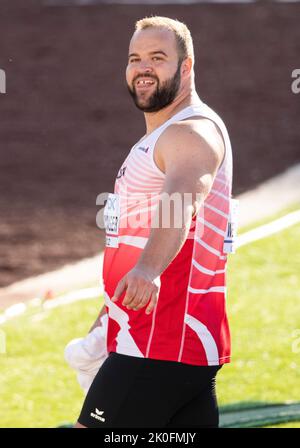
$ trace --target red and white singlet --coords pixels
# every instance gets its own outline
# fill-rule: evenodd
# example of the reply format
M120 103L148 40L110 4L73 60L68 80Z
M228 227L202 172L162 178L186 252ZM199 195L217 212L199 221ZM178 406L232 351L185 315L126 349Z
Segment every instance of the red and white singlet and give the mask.
M105 209L106 231L106 245L103 268L104 294L108 313L107 350L127 355L180 362L195 365L217 365L230 362L230 334L226 311L226 271L227 255L231 250L231 227L230 218L232 178L232 156L230 140L225 125L219 116L204 103L193 106L189 106L173 116L162 125L132 147L116 178L114 193L109 196ZM165 176L156 165L153 156L154 147L159 137L169 125L175 122L195 116L210 119L217 125L221 132L225 143L225 157L216 175L211 189L194 221L195 229L193 236L188 238L179 253L160 276L160 290L157 305L150 315L145 314L145 308L138 311L129 310L121 304L125 293L114 304L111 300L118 283L125 274L135 266L149 237L152 215L155 211L163 185Z

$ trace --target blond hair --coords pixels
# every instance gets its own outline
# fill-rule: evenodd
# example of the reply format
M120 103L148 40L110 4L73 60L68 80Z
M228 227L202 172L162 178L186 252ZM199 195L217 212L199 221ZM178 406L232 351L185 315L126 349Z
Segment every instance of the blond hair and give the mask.
M137 21L135 25L135 31L143 30L149 28L165 28L170 30L174 32L176 40L178 52L179 60L181 62L188 57L191 57L194 64L194 53L193 42L192 37L190 31L186 25L182 22L167 17L159 16L152 16L150 17L146 17Z

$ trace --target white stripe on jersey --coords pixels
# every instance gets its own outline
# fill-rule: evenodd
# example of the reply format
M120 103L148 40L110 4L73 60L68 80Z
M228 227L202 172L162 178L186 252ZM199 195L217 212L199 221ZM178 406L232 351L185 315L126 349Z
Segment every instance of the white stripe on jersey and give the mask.
M109 318L116 321L120 327L119 331L116 338L117 346L117 353L122 353L122 349L118 349L119 345L121 348L122 346L127 348L124 354L128 354L139 357L144 357L143 353L139 349L129 331L131 327L130 328L129 321L129 317L125 311L124 311L113 302L111 300L108 294L104 290L104 298L106 306L109 308Z
M200 238L196 237L195 239L197 242L199 244L207 250L213 254L219 256L221 256L221 252L215 249L206 243L202 240Z
M216 274L218 274L225 273L225 269L217 270L216 271L208 269L201 265L194 259L193 258L192 263L200 272L201 272L207 275L214 276Z
M136 236L126 235L122 235L118 237L119 243L125 244L127 245L134 246L140 248L144 248L148 240L148 238Z
M224 231L223 231L216 226L211 223L207 221L202 217L198 217L197 220L198 221L205 225L205 226L209 228L220 235L224 237L226 236L226 232Z
M211 189L210 192L210 194L213 193L217 196L221 197L223 199L228 202L229 202L230 198L229 197L214 189Z
M216 286L206 289L196 289L189 286L188 288L189 292L193 293L194 294L204 294L212 292L221 293L226 293L226 287L222 286Z
M197 319L190 315L186 314L184 319L186 324L193 330L195 331L199 338L202 344L206 354L208 365L212 365L219 364L219 355L217 346L214 339L212 335L209 331L208 328Z
M222 216L227 219L229 218L228 214L227 214L222 211L211 205L206 202L204 204L204 208L207 208L213 211L221 216Z

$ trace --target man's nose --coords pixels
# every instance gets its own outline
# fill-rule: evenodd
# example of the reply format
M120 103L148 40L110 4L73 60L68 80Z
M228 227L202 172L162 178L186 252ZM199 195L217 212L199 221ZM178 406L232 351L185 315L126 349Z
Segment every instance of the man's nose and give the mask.
M141 61L141 63L139 65L139 71L142 72L148 73L152 72L153 69L152 68L151 62L147 61Z

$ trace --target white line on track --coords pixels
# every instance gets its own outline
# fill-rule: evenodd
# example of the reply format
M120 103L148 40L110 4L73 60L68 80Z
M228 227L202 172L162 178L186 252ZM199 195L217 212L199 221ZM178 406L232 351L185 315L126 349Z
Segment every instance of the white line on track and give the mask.
M81 289L65 294L54 299L48 300L43 302L41 299L37 298L25 303L21 302L8 307L0 316L0 325L11 319L19 316L25 313L28 309L41 307L43 312L44 311L79 301L99 297L103 294L103 288L101 285L98 287ZM237 238L236 249L259 240L268 237L284 230L300 222L300 210L297 210L286 215L267 224L260 226L241 235Z
M241 235L237 238L237 242L236 247L238 248L253 242L270 236L283 230L300 222L300 210L297 210L286 215L267 224L260 226Z

